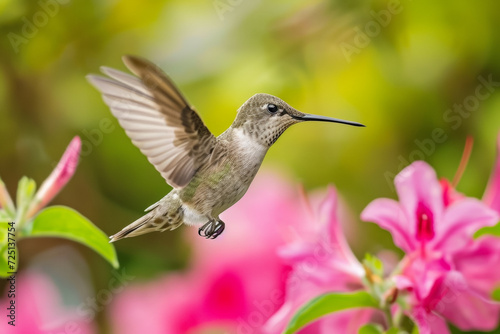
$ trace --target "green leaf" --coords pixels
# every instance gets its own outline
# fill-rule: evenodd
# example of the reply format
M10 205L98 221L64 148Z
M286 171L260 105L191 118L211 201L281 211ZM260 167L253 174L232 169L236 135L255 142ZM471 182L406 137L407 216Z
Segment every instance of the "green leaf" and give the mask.
M15 267L11 268L8 261L8 251L7 247L5 247L0 250L0 277L4 277L2 278L8 277L17 271L18 251L17 247L15 247L14 255L15 254L16 254L16 258L13 262L11 257L10 259L13 263L14 261L14 266Z
M500 302L500 288L495 288L497 289L493 290L492 295L493 296L491 296L494 301Z
M359 329L358 334L383 334L383 329L380 325L376 324L369 324L365 325Z
M4 278L8 276L7 271L8 273L8 264L6 259L4 256L4 249L1 250L0 261L0 277Z
M6 251L7 249L7 228L9 227L7 223L0 223L0 277L6 277L8 271Z
M18 256L17 246L14 241L14 247L9 248L8 237L8 231L10 227L8 223L2 222L4 223L0 223L0 277L9 277L11 272L17 272ZM9 264L9 260L13 266L12 268ZM9 251L11 254L11 258L9 259ZM11 243L13 237L11 234Z
M407 332L394 327L392 328L390 328L387 332L386 330L385 334L408 334Z
M117 269L119 265L114 247L109 241L108 236L86 218L76 211L70 208L62 206L52 206L41 211L35 218L31 227L31 230L27 232L27 237L57 237L69 239L80 243L94 250L101 255Z
M359 329L358 334L407 334L409 333L405 331L395 327L393 327L386 331L384 331L382 326L378 324L367 324L365 325Z
M497 225L484 227L475 232L474 237L476 239L484 235L492 235L498 237L500 237L500 223L498 223Z
M335 312L355 308L364 308L369 307L374 308L378 308L378 302L368 293L364 291L358 291L360 292L348 293L331 293L320 296L314 299L301 308L294 316L286 329L285 334L289 334L294 333L306 325L325 315Z

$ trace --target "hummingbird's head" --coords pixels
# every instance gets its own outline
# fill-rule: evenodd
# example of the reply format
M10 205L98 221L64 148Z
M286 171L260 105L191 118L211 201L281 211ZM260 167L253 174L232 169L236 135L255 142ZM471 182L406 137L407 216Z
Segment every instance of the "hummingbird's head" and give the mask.
M363 124L327 117L303 113L293 108L280 98L268 94L260 93L253 96L249 99L238 109L238 113L232 127L235 128L241 128L245 133L261 143L270 147L288 127L294 124L306 121L318 121L342 123L357 126L365 126Z

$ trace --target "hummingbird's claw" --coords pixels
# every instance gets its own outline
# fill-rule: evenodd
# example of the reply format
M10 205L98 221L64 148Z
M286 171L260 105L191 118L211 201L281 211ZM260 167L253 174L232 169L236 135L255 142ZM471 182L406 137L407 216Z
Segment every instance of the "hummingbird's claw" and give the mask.
M214 239L217 237L222 234L222 233L225 229L225 223L219 220L215 223L215 228L213 233L211 237L209 238Z
M218 237L224 231L225 227L225 223L220 220L216 220L218 221L210 221L199 228L198 234L203 237L207 239L214 239Z

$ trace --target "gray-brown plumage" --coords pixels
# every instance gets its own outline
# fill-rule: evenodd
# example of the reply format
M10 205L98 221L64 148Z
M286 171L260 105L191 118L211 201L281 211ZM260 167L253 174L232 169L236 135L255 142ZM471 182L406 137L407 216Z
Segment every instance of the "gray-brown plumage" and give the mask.
M124 63L137 77L104 66L102 70L109 78L92 75L86 77L101 92L105 102L133 142L173 188L169 194L147 209L148 213L111 237L111 242L127 237L135 236L154 231L172 230L184 223L190 225L200 225L199 234L208 238L214 238L221 234L225 226L218 216L235 203L244 195L256 174L268 149L290 125L305 121L327 121L362 126L358 123L301 113L278 98L267 94L256 94L241 106L231 127L217 137L213 136L199 116L168 77L155 65L139 57L124 56Z

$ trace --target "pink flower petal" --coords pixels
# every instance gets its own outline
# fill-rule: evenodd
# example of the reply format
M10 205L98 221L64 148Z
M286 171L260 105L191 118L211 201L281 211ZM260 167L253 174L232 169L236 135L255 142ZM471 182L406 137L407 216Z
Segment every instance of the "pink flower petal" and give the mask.
M401 275L397 275L392 277L393 280L397 289L402 290L406 290L413 289L413 283L408 277Z
M28 218L33 216L44 207L53 199L72 177L76 170L78 164L81 147L81 139L77 136L75 136L68 146L61 159L56 167L50 175L42 184L36 195L26 216Z
M293 266L293 271L288 278L286 300L285 304L266 322L265 333L281 333L297 310L306 303L314 298L327 292L344 291L351 291L362 288L361 278L365 275L364 270L359 262L352 253L342 232L337 210L337 195L334 188L330 188L326 197L321 203L313 222L307 222L308 225L316 226L315 230L303 233L297 241L284 247L280 251ZM352 318L348 316L346 321L341 321L344 325L340 330L336 327L323 333L338 332L343 333L347 325ZM314 324L303 330L306 334L313 328L317 329L318 324ZM347 332L355 333L354 329ZM358 322L357 325L363 324Z
M320 324L320 330L314 333L316 334L320 333L325 334L335 333L350 334L357 334L360 328L364 325L368 323L377 311L373 309L352 309L327 316L316 322ZM302 331L298 333L302 334Z
M471 290L462 274L456 271L453 271L446 275L446 279L443 281L442 290L443 295L435 306L434 310L445 317L452 323L463 330L483 330L490 331L496 328L499 318L500 305L496 304L491 301L486 301Z
M447 325L445 320L439 316L431 312L426 311L423 307L418 307L411 311L410 317L415 321L419 328L419 334L449 334L451 333Z
M452 323L456 326L465 331L476 330L491 331L498 327L500 305L496 305L492 302L488 302L474 294L468 291L464 291L458 294L449 296L449 302L439 312Z
M424 334L433 334L450 333L448 326L442 316L435 311L436 307L442 302L446 295L447 289L445 284L446 278L446 274L443 274L433 281L432 287L425 297L420 299L417 295L417 300L413 302L414 304L410 312L410 316L419 327L419 333ZM415 278L414 280L418 285L419 278Z
M337 257L336 262L341 262L345 264L345 267L349 268L353 276L358 277L364 276L364 270L350 248L341 227L338 217L338 199L336 191L334 187L330 186L328 190L327 196L321 204L319 212L319 219L327 229L329 238L329 245L335 246L336 254L330 254L333 256Z
M500 270L492 270L491 268L500 268L500 244L498 238L490 236L483 236L472 245L464 248L455 254L455 269L463 275L468 285L476 294L480 295L486 300L490 300L492 291L499 286L500 280Z
M460 249L466 245L472 242L472 237L475 232L482 227L495 225L498 221L498 214L494 211L490 209L483 203L476 199L470 198L466 198L449 206L444 214L442 222L435 227L437 236L433 241L435 249L440 249L445 250L448 255Z
M443 202L445 207L447 207L452 204L466 197L465 196L465 195L457 191L453 187L447 179L443 178L440 181L441 186L443 191Z
M364 221L376 222L380 227L389 231L392 235L395 244L404 251L409 252L416 249L416 243L414 239L414 233L416 232L411 233L412 228L409 224L409 219L401 208L398 202L390 199L381 198L373 201L365 208L361 214L361 219Z
M179 333L186 332L190 325L196 321L193 319L189 319L190 314L189 310L199 303L200 286L189 276L174 274L170 274L168 277L148 284L130 286L114 298L111 309L113 332L124 334L146 333L150 334L175 333ZM148 319L148 321L139 321L139 319ZM141 305L148 305L148 307L141 307Z
M498 322L500 305L486 300L468 282L468 277L461 272L452 269L444 262L438 258L428 261L417 257L412 261L407 261L408 265L404 270L404 274L396 280L398 287L414 293L412 300L412 316L421 328L421 332L432 333L442 333L434 329L436 323L440 327L440 316L462 329L467 330L475 329L488 330L495 328Z
M415 214L419 205L425 206L434 216L434 220L438 220L441 215L444 208L444 204L442 200L442 189L435 172L428 164L422 161L416 161L401 171L395 178L395 184L401 206L409 219L408 224L413 227L417 225Z
M483 197L483 201L489 206L498 212L500 212L500 132L497 138L497 156L494 168L489 181L485 192Z
M201 316L206 317L206 320L221 319L234 319L243 314L247 314L250 303L247 299L248 297L245 291L245 283L237 272L231 270L227 270L220 273L214 280L214 284L210 286L205 296L204 296L202 304L204 309Z
M425 300L432 300L432 303L436 303L440 299L436 297L441 295L437 292L441 287L442 282L451 269L451 265L446 261L437 253L431 253L427 252L424 258L420 252L415 252L406 256L402 261L402 275L396 281L402 289L406 288L412 290L414 295L414 299L420 303ZM407 280L403 280L404 276Z

